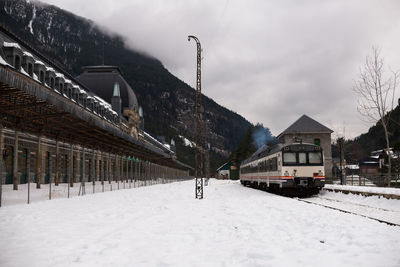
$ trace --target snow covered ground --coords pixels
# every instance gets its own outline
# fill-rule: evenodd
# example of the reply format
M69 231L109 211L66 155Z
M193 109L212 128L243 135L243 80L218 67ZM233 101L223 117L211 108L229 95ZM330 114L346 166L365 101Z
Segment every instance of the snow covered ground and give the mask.
M203 201L194 199L194 182L190 181L115 191L72 198L37 202L30 205L11 205L0 208L0 266L386 266L400 266L400 227L386 225L372 220L252 189L241 186L239 182L210 180L210 185L205 188ZM391 200L381 205L399 211L400 200ZM361 198L353 201L364 202Z

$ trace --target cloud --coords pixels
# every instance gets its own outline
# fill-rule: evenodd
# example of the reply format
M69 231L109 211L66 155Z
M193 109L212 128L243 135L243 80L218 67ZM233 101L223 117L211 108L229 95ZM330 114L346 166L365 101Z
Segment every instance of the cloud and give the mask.
M195 86L195 43L187 41L187 35L193 34L200 38L203 49L203 92L220 104L239 113L254 123L259 122L270 128L273 134L277 135L304 113L333 129L346 129L346 137L355 137L370 127L361 121L356 110L357 99L351 88L357 76L359 67L363 64L373 45L379 45L387 62L395 69L400 69L400 32L398 11L400 7L400 2L396 0L373 1L353 0L325 1L312 0L292 1L235 0L219 1L151 0L147 1L115 0L45 0L50 3L92 20L100 25L125 37L129 47L149 54L161 60L169 71L190 85Z

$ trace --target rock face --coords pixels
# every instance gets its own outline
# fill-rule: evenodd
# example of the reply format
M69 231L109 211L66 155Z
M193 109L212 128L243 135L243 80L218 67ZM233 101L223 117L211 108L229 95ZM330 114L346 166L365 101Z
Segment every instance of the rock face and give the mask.
M190 147L185 147L185 138L193 141L194 131L193 118L195 93L194 89L171 74L162 64L159 60L132 50L127 49L124 45L123 39L119 36L110 36L105 33L91 21L80 17L56 7L38 2L19 0L8 1L0 0L0 22L12 32L30 44L34 48L60 65L74 76L80 75L82 66L101 65L104 61L108 65L118 66L121 70L125 79L135 92L137 96L139 104L143 109L146 129L156 136L165 136L167 141L174 139L177 146L177 153L183 153L182 160L187 163L192 163ZM211 160L224 157L237 147L248 128L251 124L241 116L217 104L213 100L203 96L205 132L212 151Z

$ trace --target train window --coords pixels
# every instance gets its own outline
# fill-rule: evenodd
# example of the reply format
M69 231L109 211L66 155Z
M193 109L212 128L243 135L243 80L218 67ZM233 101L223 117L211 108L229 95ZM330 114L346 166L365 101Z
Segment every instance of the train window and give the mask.
M307 162L306 153L304 152L299 152L299 164L306 164Z
M322 164L322 153L320 152L309 152L309 163L312 164Z
M277 158L275 157L271 159L272 166L271 171L276 171L277 169Z
M284 153L283 154L283 160L285 164L296 164L297 162L296 157L296 153L290 152L286 152Z
M320 146L320 140L321 139L317 138L315 139L314 140L314 144L318 146Z

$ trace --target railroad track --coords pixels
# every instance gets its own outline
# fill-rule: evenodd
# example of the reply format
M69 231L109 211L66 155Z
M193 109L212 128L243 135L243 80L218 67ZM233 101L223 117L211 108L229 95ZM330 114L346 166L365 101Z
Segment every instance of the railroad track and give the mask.
M377 221L381 223L384 223L392 226L396 226L400 227L400 224L394 223L376 218L361 214L356 213L351 211L345 210L338 208L326 205L308 200L296 198L296 200L310 204L316 205L331 209L346 213L362 217ZM375 208L369 206L360 204L359 206L366 206L371 208ZM388 211L390 210L380 209L383 210ZM337 201L340 202L344 202L342 201ZM359 204L354 204L357 205Z

